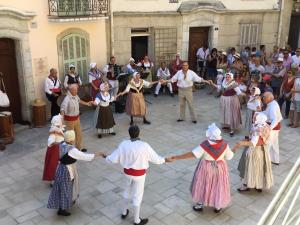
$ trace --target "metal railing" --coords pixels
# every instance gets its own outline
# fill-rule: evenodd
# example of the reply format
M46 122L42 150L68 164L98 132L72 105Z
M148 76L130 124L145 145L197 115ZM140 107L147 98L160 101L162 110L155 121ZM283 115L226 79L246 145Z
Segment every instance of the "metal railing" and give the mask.
M108 15L109 9L109 0L48 0L49 14L50 17L79 17L98 16L102 16L104 17Z
M272 201L264 213L259 222L258 225L300 225L300 196L299 198L300 192L300 156L290 172L278 191L274 197Z

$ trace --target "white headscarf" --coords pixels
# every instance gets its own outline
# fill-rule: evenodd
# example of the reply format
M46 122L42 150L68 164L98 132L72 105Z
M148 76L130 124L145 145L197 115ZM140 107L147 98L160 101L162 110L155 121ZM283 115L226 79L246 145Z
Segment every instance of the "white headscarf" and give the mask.
M100 91L105 91L105 89L107 84L106 83L102 83L100 86Z
M75 65L71 64L69 65L69 69L74 68L76 68Z
M253 87L255 90L253 94L255 96L262 94L261 93L260 89L257 87Z
M62 122L62 116L59 114L55 116L54 115L51 121L51 125L56 126L62 126L63 125Z
M66 142L70 142L75 140L75 134L74 130L69 130L64 133L64 137Z
M135 59L131 57L129 60L129 62L135 62Z
M132 76L134 77L132 78L137 78L135 77L141 73L138 72L134 72Z
M257 126L261 127L266 125L267 119L268 119L266 115L264 113L260 112L258 113L256 113L255 118L254 124Z
M233 73L229 72L225 74L227 75L225 76L230 75L232 81L234 78L234 77Z
M206 131L206 137L210 140L222 140L221 131L216 125L215 123L211 123L213 124L209 125L207 130Z
M92 62L91 64L90 62L90 69L92 69L96 67L97 66L96 62Z

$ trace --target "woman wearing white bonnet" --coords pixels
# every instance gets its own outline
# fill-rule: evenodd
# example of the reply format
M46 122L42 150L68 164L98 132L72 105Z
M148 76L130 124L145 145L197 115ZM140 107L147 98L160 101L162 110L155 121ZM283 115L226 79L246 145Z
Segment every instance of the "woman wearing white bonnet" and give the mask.
M89 81L90 86L91 84L91 95L93 100L94 100L96 95L99 91L99 88L102 81L102 75L100 71L100 70L97 69L97 64L96 62L92 62L91 64L90 62L90 69L88 73Z
M82 82L79 74L76 73L76 66L74 64L70 64L69 67L69 71L66 75L65 73L64 85L65 89L68 89L69 85L74 84L78 84L76 85L81 86L82 84Z
M227 143L222 138L220 129L214 124L209 125L206 134L207 139L199 145L192 151L184 154L172 157L171 159L176 160L191 158L196 158L200 160L194 174L191 189L192 198L196 205L192 208L198 212L203 210L204 206L215 207L215 213L219 213L221 209L227 207L231 200L230 191L230 187L228 167L226 161L233 158L233 153Z
M80 151L74 146L75 140L75 133L72 129L65 132L64 136L65 142L60 143L59 154L59 163L55 174L55 178L53 186L48 201L47 208L58 209L57 214L61 216L70 216L71 214L69 211L73 203L75 202L79 195L78 191L79 191L78 173L75 164L77 160L88 161L92 161L95 157L104 155L101 151L93 154L84 153Z
M51 128L50 126L48 141L44 164L43 177L42 179L45 181L52 182L54 179L56 169L58 164L59 158L59 146L62 141L64 141L64 135L63 133L64 127L62 123L62 118L60 114L59 114L55 116L54 116L51 121ZM50 186L52 186L52 183L50 183Z
M247 133L246 134L245 139L248 139L250 135L251 130L253 121L253 117L255 113L261 111L262 107L262 103L260 95L261 93L260 89L257 87L252 87L250 90L250 94L249 99L247 103L247 107L245 125L245 129Z
M143 92L144 87L148 88L150 87L154 84L158 83L160 81L150 82L146 81L140 78L140 74L139 72L135 72L133 73L133 77L131 80L128 84L125 90L121 93L119 93L119 95L123 95L127 93L128 93L126 101L126 113L130 116L131 120L130 125L133 125L133 117L142 117L143 119L143 123L146 124L150 124L150 123L146 118L146 106L144 97Z
M233 149L234 152L240 147L244 146L247 147L246 154L243 154L245 158L244 159L242 155L238 168L239 172L242 179L242 186L237 190L240 192L250 191L251 188L255 189L260 192L264 189L269 189L273 186L273 182L272 167L267 145L268 145L270 134L270 128L267 122L267 116L263 113L255 113L254 120L253 127L252 127L250 140L245 140L237 142Z
M220 115L222 127L222 129L230 129L230 136L233 136L235 130L239 129L241 124L242 124L241 115L241 108L239 99L238 95L245 95L240 89L234 79L234 75L231 73L226 73L225 78L222 83L222 85L216 85L213 83L211 84L220 90L222 94L220 100Z
M105 82L100 85L100 91L96 96L94 103L97 107L95 111L95 121L94 123L98 133L98 138L102 138L102 135L105 134L115 135L114 128L115 123L112 110L110 104L112 102L116 100L117 96L115 97L110 95L109 90L109 86L107 82Z

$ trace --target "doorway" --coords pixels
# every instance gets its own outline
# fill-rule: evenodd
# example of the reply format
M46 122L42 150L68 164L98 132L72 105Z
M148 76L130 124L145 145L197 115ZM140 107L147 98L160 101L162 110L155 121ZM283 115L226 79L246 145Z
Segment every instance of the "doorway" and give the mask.
M0 111L11 111L14 123L23 123L22 114L22 109L20 93L17 66L16 62L15 41L7 38L0 38L0 72L2 72L4 76L3 77L4 82L8 97L10 101L10 106L6 108L0 107Z
M131 39L131 49L132 57L135 59L136 63L142 60L143 60L144 56L147 55L148 55L148 36L132 36Z
M208 45L208 39L209 27L190 27L189 32L189 43L188 58L190 70L191 69L195 71L197 70L197 59L196 54L198 49L202 47L204 45Z
M290 25L289 34L288 44L293 48L291 49L297 49L300 45L300 28L299 24L300 18L300 13L298 14L293 14L291 17Z

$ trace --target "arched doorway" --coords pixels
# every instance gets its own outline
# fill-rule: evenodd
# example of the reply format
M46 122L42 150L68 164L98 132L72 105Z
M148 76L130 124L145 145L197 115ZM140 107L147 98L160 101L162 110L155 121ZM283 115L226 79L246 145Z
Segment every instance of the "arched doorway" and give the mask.
M14 123L23 123L22 113L22 109L20 93L19 82L18 77L18 73L16 61L16 55L15 42L13 39L5 38L0 38L0 72L2 72L4 76L3 77L4 83L10 102L10 106L7 108L1 108L0 106L0 111L10 111L12 114Z

